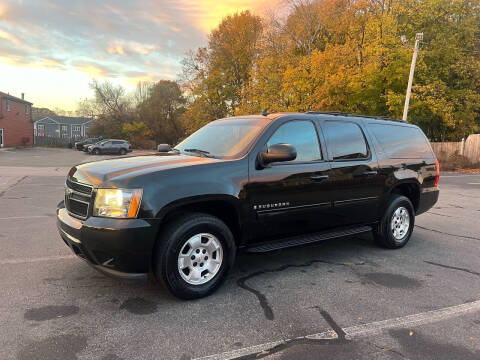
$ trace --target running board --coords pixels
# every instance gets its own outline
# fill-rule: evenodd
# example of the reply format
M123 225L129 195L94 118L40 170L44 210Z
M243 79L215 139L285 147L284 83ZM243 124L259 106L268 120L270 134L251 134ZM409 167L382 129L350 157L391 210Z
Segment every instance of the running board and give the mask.
M359 227L351 228L326 232L322 232L296 236L257 245L246 247L244 250L249 253L261 253L286 248L302 245L314 243L330 239L342 237L364 233L372 231L372 226L361 226Z

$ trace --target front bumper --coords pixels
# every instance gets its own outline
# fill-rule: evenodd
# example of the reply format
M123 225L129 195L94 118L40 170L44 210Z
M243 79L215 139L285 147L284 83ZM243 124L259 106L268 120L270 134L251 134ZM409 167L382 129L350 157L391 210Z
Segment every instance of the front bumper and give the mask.
M67 211L62 200L57 207L57 227L62 238L75 254L95 268L105 274L116 278L128 280L146 280L150 266L154 244L158 229L158 222L154 220L134 219L120 219L91 217L83 221L71 216Z

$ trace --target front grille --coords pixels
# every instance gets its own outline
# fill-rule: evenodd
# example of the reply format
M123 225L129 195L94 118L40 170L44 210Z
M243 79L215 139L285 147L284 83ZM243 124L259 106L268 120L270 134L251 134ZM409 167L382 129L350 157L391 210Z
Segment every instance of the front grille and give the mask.
M75 182L70 181L72 180L67 179L66 184L67 187L71 189L91 196L93 189L91 186Z
M67 179L66 184L65 200L65 204L67 211L72 215L84 219L88 218L91 200L93 191L93 187L88 185L75 182Z

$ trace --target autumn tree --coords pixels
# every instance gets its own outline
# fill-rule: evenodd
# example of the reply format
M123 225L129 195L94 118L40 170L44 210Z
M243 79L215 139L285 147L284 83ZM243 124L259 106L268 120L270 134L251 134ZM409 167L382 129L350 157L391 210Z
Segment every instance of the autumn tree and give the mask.
M188 129L192 131L208 122L217 118L233 115L241 103L244 95L243 90L249 80L252 66L259 52L259 41L262 31L262 23L261 19L247 11L225 17L217 28L210 33L207 47L198 49L196 53L191 53L184 61L184 77L188 80L186 85L190 85L190 106L185 115L185 123Z
M287 17L273 14L260 21L250 14L235 14L224 19L218 28L211 32L208 46L190 54L184 63L184 71L190 74L190 81L184 82L193 100L186 113L187 128L193 130L213 119L235 114L257 113L267 108L272 111L336 110L371 115L401 117L402 113L415 33L424 32L425 36L420 48L409 111L409 121L420 125L431 140L456 140L480 129L480 0L465 1L447 0L361 0L289 0ZM241 72L234 72L238 63L244 64ZM406 45L399 39L404 34L408 40ZM233 51L237 44L244 47L239 51ZM250 39L247 47L242 39ZM242 73L238 79L231 75Z

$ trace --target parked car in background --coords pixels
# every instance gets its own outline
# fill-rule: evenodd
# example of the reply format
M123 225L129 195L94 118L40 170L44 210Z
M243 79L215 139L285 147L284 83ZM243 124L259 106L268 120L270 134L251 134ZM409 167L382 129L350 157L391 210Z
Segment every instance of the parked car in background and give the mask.
M84 150L84 147L88 147L88 146L96 143L102 140L101 138L88 138L81 141L77 142L75 142L74 148L80 151Z
M124 155L132 151L131 146L126 140L108 139L109 140L104 140L92 145L88 146L88 153L93 155L108 154L117 154Z

